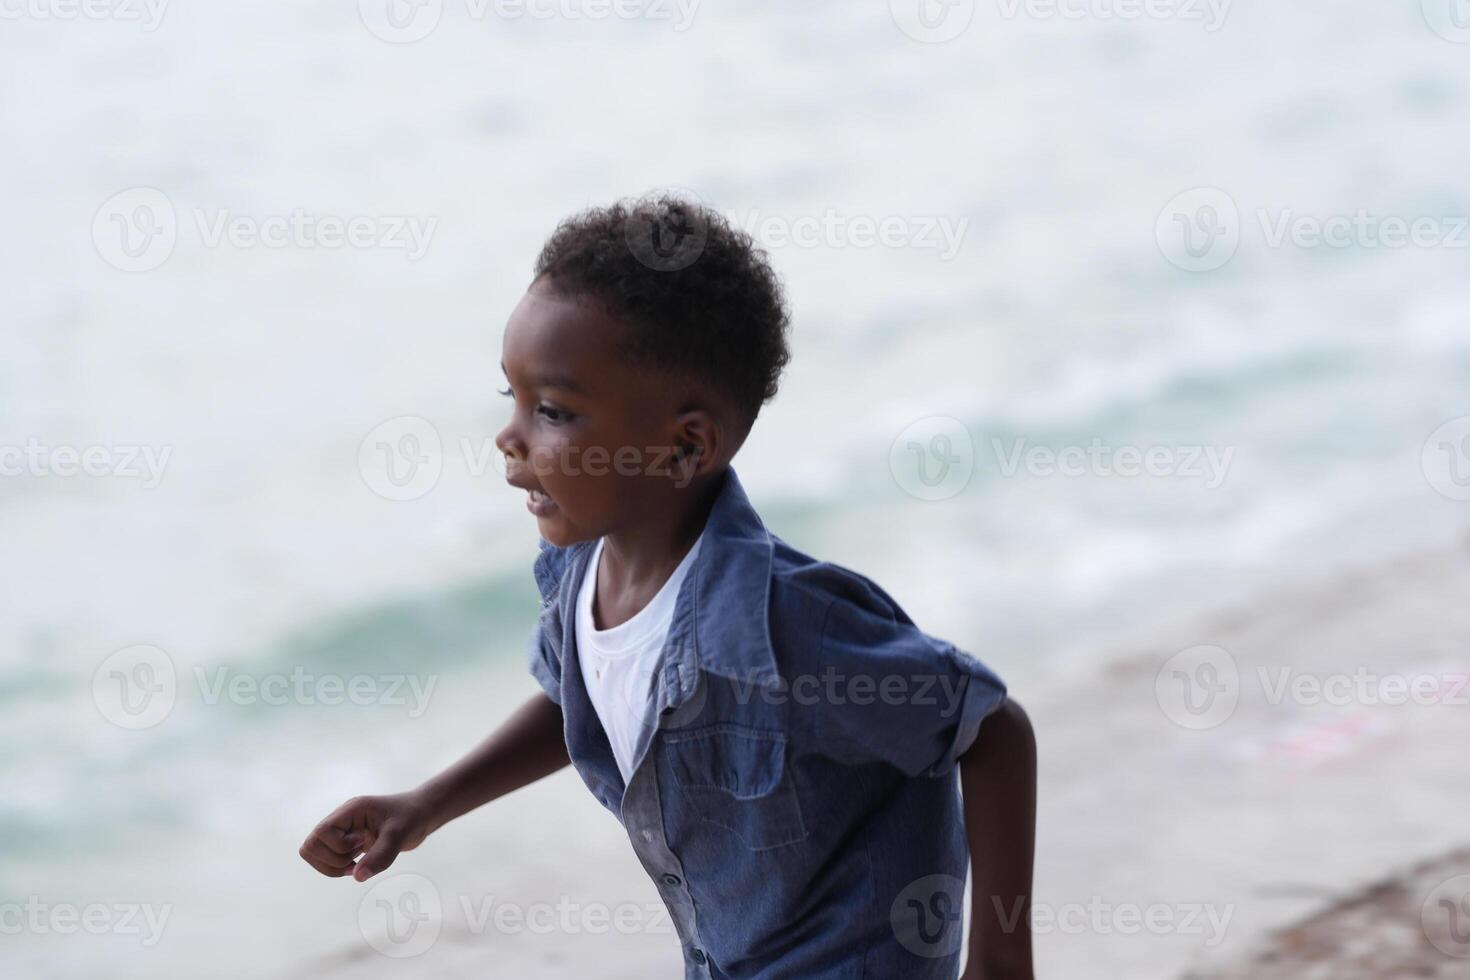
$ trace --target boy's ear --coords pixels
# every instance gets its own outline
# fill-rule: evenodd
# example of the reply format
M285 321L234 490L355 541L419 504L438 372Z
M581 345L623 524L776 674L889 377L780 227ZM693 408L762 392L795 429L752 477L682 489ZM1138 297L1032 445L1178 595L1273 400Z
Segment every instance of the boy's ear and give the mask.
M725 432L717 419L708 409L696 408L680 413L676 422L673 441L674 454L669 463L669 469L681 487L698 477L703 476L717 467L720 453L724 448Z

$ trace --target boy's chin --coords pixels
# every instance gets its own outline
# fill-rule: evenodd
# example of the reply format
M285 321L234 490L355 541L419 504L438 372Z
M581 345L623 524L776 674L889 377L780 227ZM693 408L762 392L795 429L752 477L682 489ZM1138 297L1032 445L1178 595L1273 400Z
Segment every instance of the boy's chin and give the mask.
M555 547L564 548L583 541L592 540L595 536L579 532L575 529L568 527L561 514L537 517L538 531L541 537Z

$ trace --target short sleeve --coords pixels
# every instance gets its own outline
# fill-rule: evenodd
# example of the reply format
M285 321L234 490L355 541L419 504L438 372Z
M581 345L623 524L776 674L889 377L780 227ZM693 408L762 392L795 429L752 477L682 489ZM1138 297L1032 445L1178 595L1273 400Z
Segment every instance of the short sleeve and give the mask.
M884 610L838 599L829 606L822 629L819 707L815 729L825 753L849 764L887 762L910 776L941 776L949 772L976 738L982 721L1005 702L1006 686L986 665L970 654L917 628L897 606Z
M536 679L549 699L558 705L562 704L561 689L561 667L559 659L546 641L542 625L539 620L529 639L527 652L530 672Z
M538 554L532 568L541 600L541 610L527 645L528 668L549 698L556 704L561 705L561 662L558 654L559 642L554 645L548 639L547 631L559 629L555 600L565 562L565 551L553 546L543 538L538 538Z

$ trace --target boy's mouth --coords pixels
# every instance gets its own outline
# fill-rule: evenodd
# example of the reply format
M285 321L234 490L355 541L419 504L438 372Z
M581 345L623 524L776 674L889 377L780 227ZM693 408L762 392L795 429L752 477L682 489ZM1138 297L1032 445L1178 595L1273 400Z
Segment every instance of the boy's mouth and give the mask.
M533 515L540 517L548 516L556 510L557 506L550 496L543 491L533 489L528 491L527 508Z

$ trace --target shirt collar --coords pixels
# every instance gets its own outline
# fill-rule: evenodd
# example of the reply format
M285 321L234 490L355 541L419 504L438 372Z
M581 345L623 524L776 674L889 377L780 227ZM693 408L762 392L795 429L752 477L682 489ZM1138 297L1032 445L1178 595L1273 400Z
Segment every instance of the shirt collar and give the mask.
M701 668L716 675L768 687L779 683L770 632L769 609L774 547L773 539L751 504L732 465L726 468L726 476L706 523L704 542L689 575L694 582L689 592L690 633ZM671 635L681 626L678 611Z
M700 550L679 595L670 628L667 675L677 689L669 692L672 704L690 695L696 682L691 659L704 671L745 683L766 687L780 685L770 634L769 607L774 542L748 498L733 466L727 466L721 487L707 519ZM573 595L596 541L579 542L562 550L542 540L534 571L545 604L552 602L559 588L564 603Z

